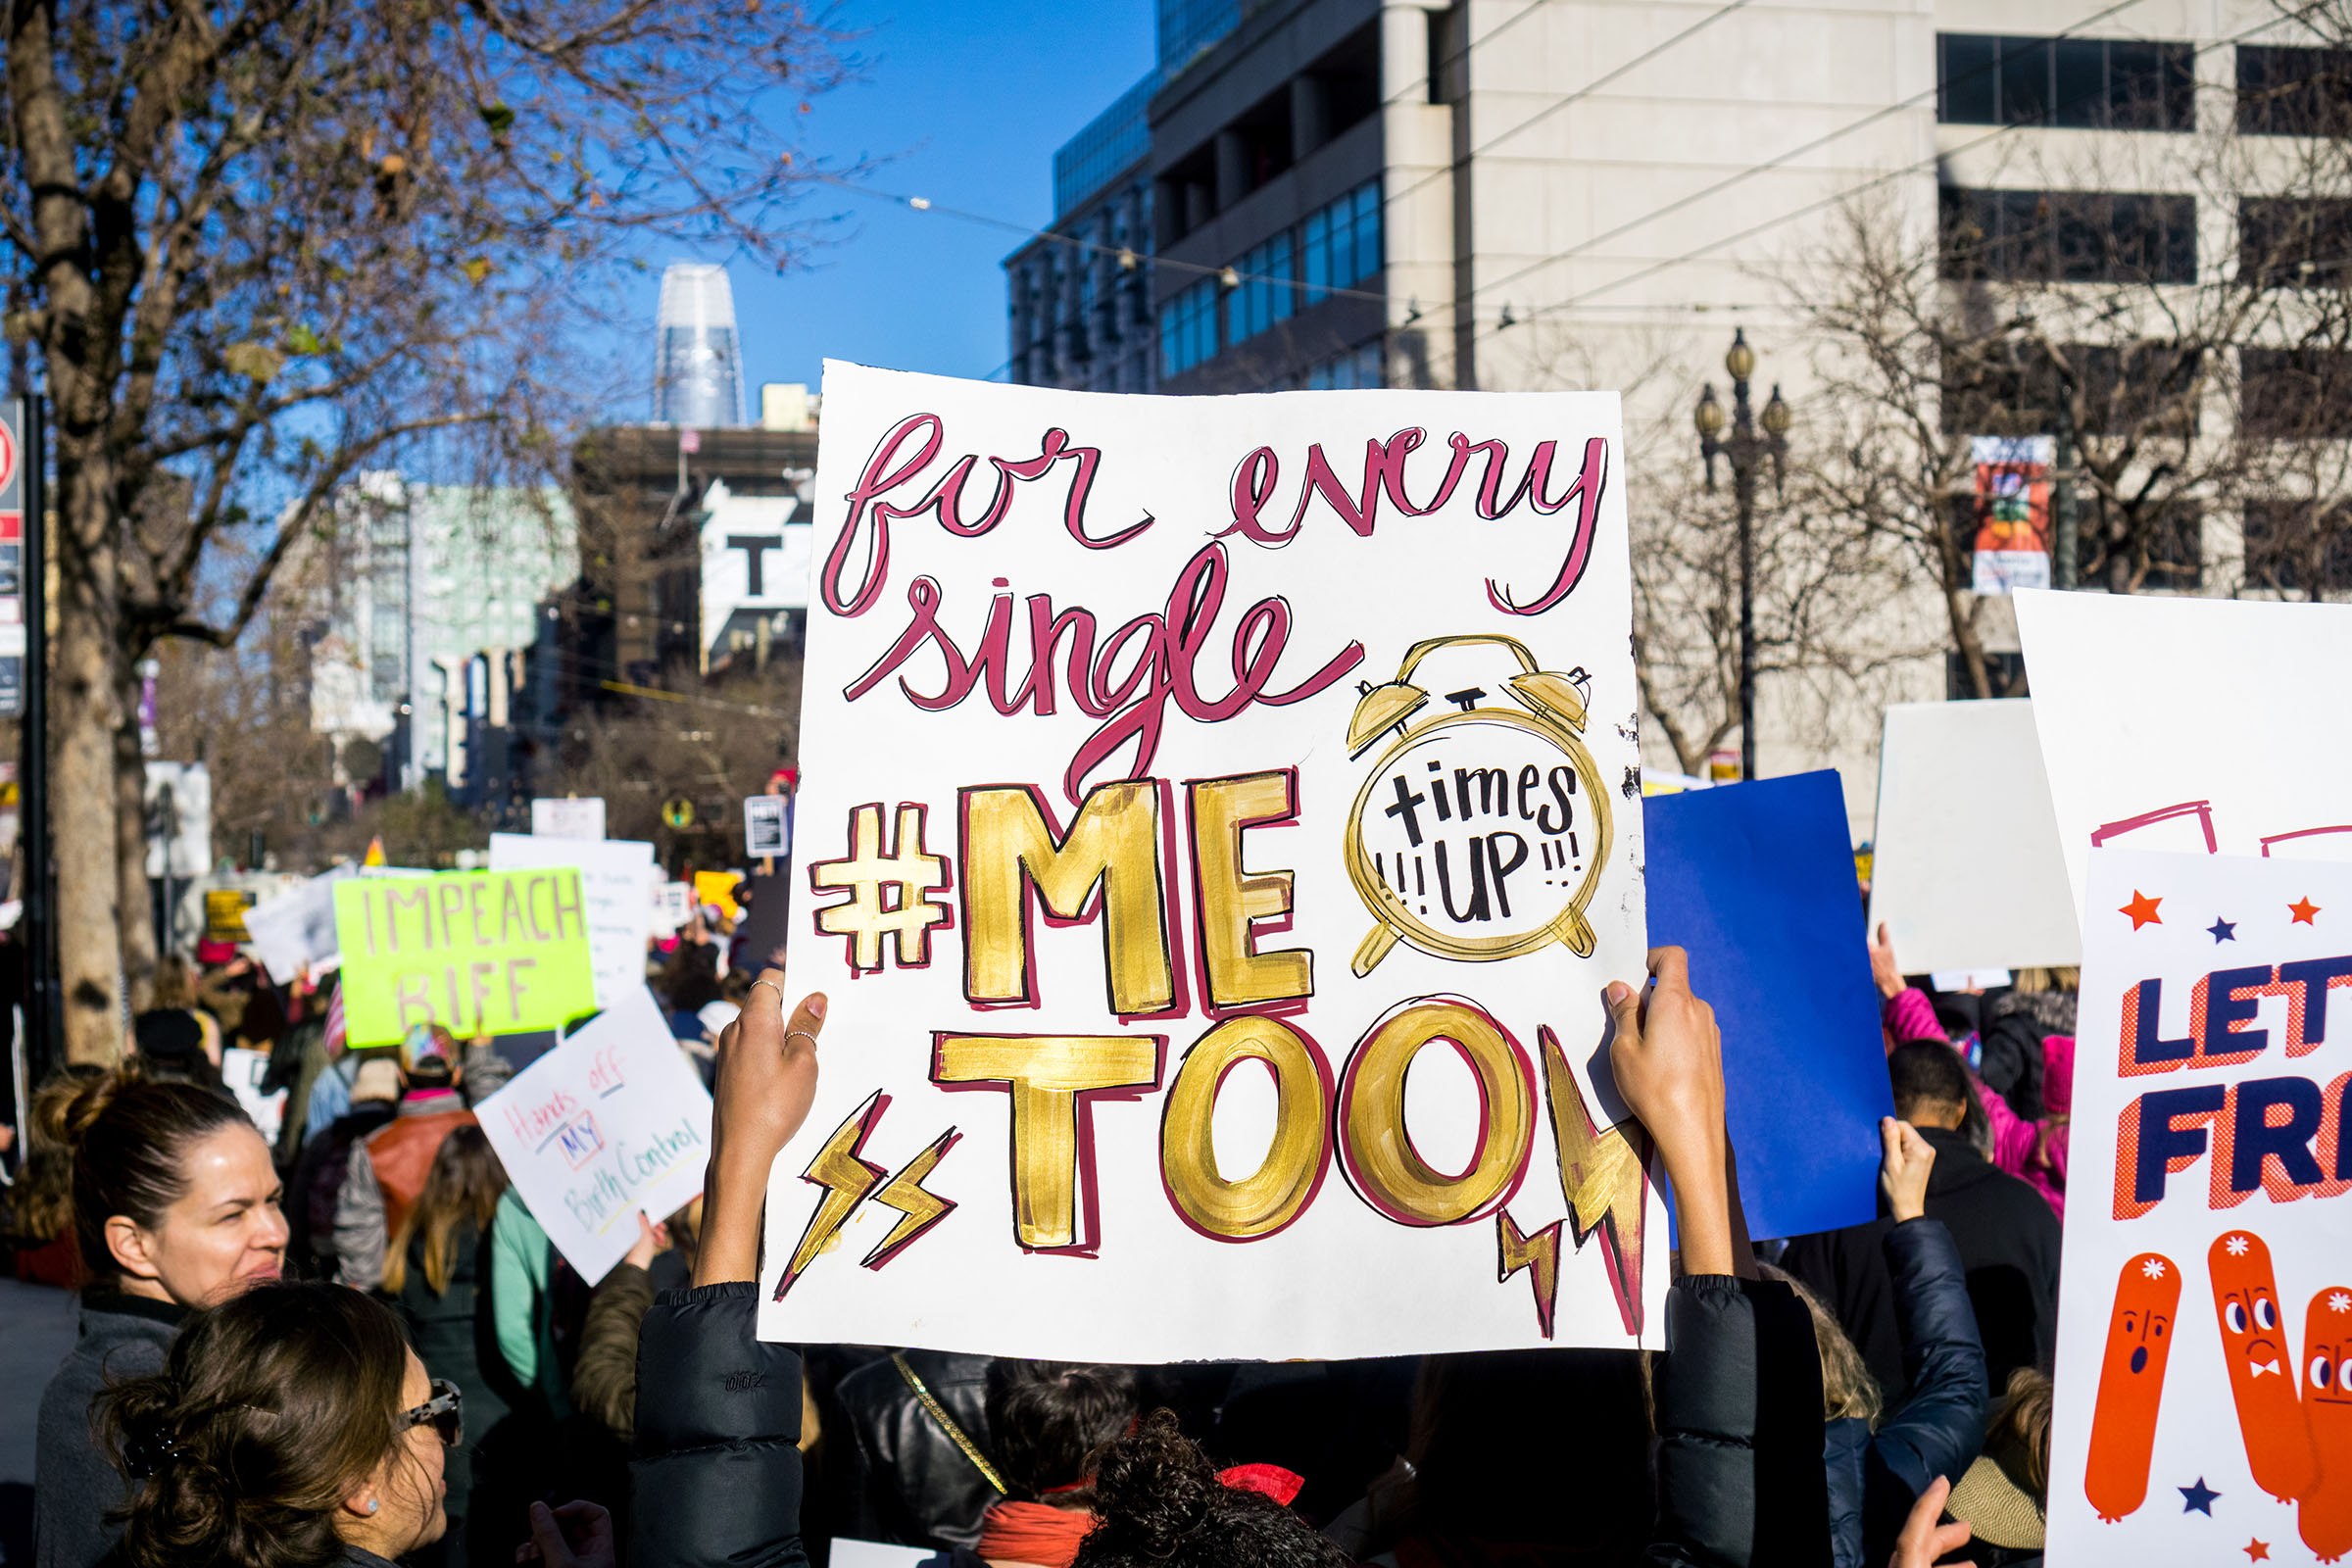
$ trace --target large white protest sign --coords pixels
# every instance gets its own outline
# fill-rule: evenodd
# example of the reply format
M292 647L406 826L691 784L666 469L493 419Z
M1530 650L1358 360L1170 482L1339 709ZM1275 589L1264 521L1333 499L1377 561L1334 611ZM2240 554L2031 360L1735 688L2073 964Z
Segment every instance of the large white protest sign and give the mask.
M334 900L334 882L358 872L347 865L336 867L280 896L244 910L244 922L250 944L275 983L290 983L306 965L316 973L339 963Z
M656 881L652 845L648 842L493 833L490 840L490 870L499 871L568 865L579 870L585 921L591 951L598 1004L606 1006L626 991L643 989L646 977L647 939L651 931Z
M2100 1563L2189 1565L2230 1560L2333 1561L2352 1551L2352 1397L2341 1378L2352 1341L2352 1150L2343 1137L2346 1089L2352 1085L2352 1006L2333 993L2352 984L2352 864L2105 850L2088 857L2089 905L2075 1072L2048 1517L2048 1559L2054 1568Z
M2030 702L2011 700L1893 705L1885 712L1871 875L1870 930L1886 923L1895 956L1905 972L2064 965L2079 962L2080 937Z
M1661 1344L1664 1216L1606 1082L1592 1083L1607 980L1642 976L1645 947L1622 443L1616 396L1373 392L1219 398L1101 397L828 367L805 704L790 989L831 997L819 1101L772 1174L761 1334L1092 1360L1358 1355L1561 1344Z
M2021 593L2017 597L2019 623L2054 811L2078 907L2082 904L2085 858L2094 846L2312 859L2352 858L2352 727L2316 714L2313 696L2352 668L2352 606L2064 593ZM2199 721L2262 739L2257 753L2198 738Z
M607 1009L536 1060L476 1107L477 1118L523 1200L575 1271L592 1284L602 1279L635 1242L640 1211L657 1224L700 1196L710 1150L711 1102L695 1071L678 1048L656 1002L642 983L618 993Z

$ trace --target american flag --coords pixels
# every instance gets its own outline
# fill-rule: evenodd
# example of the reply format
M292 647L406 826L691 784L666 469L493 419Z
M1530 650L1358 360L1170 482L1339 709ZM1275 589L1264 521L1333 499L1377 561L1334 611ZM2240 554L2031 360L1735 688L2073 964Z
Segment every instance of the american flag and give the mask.
M325 1016L324 1031L324 1045L330 1054L341 1051L344 1047L347 1035L344 1008L343 993L339 983L334 989Z

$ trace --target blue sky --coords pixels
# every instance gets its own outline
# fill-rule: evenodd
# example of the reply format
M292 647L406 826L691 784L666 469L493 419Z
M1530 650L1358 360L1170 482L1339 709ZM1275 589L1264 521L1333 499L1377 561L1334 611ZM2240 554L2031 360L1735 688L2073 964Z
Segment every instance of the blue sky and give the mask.
M1150 69L1153 55L1152 0L847 0L837 14L844 26L863 32L847 47L863 62L858 79L815 100L801 128L809 149L833 163L871 162L867 185L1031 224L1050 220L1052 152ZM806 213L828 238L806 268L778 276L737 256L661 257L641 287L644 344L638 353L649 376L660 260L682 259L728 262L755 417L760 381L817 381L827 356L898 368L982 378L1007 359L1002 259L1021 243L1019 235L818 185L807 197ZM643 400L612 415L644 418Z

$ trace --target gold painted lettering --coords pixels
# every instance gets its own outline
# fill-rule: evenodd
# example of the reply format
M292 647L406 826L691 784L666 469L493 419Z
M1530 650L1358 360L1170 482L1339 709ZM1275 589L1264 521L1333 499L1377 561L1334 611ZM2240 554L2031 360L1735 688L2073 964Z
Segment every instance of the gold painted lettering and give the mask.
M1163 1116L1160 1157L1165 1188L1180 1215L1197 1230L1221 1240L1244 1241L1274 1234L1291 1224L1314 1198L1327 1168L1331 1145L1327 1113L1332 1086L1328 1066L1310 1042L1278 1019L1246 1013L1217 1024L1186 1055L1170 1087ZM1247 1060L1263 1061L1273 1070L1278 1098L1275 1133L1263 1161L1251 1175L1230 1182L1221 1175L1215 1158L1212 1126L1216 1099L1230 1071Z
M1375 1024L1349 1059L1341 1087L1339 1116L1342 1154L1351 1181L1366 1200L1392 1220L1414 1226L1450 1225L1476 1218L1508 1199L1522 1178L1532 1146L1535 1089L1533 1069L1522 1050L1493 1018L1466 1002L1424 1000L1407 1004ZM1443 1040L1458 1052L1477 1077L1483 1104L1480 1142L1466 1170L1450 1177L1431 1167L1413 1148L1404 1117L1406 1072L1422 1049Z
M965 992L975 1004L1035 1001L1028 944L1031 887L1053 914L1066 921L1089 917L1099 886L1110 1007L1124 1016L1162 1011L1174 1002L1174 982L1158 858L1158 790L1152 780L1108 782L1090 792L1065 836L1055 839L1035 792L1017 785L975 788L961 792L966 931Z
M1296 811L1294 772L1281 770L1193 782L1189 787L1198 925L1204 962L1204 981L1210 1005L1220 1010L1312 995L1312 956L1305 949L1285 949L1259 953L1254 946L1253 921L1288 915L1293 906L1293 873L1287 869L1250 874L1243 868L1243 833L1248 826L1290 818Z
M932 1080L938 1083L1005 1085L1011 1100L1012 1204L1017 1242L1026 1250L1045 1250L1091 1246L1095 1238L1080 1234L1081 1197L1092 1188L1093 1149L1080 1113L1082 1097L1105 1091L1154 1089L1158 1084L1160 1036L936 1036Z

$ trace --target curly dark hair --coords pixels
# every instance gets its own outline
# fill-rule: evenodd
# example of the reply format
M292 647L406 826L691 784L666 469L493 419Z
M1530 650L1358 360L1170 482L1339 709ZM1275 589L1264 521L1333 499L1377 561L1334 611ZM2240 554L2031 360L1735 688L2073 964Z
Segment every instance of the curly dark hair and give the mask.
M1225 1487L1202 1449L1181 1433L1173 1413L1161 1408L1131 1432L1105 1446L1097 1456L1094 1507L1099 1523L1079 1546L1072 1568L1349 1568L1347 1554L1278 1503L1261 1494Z

